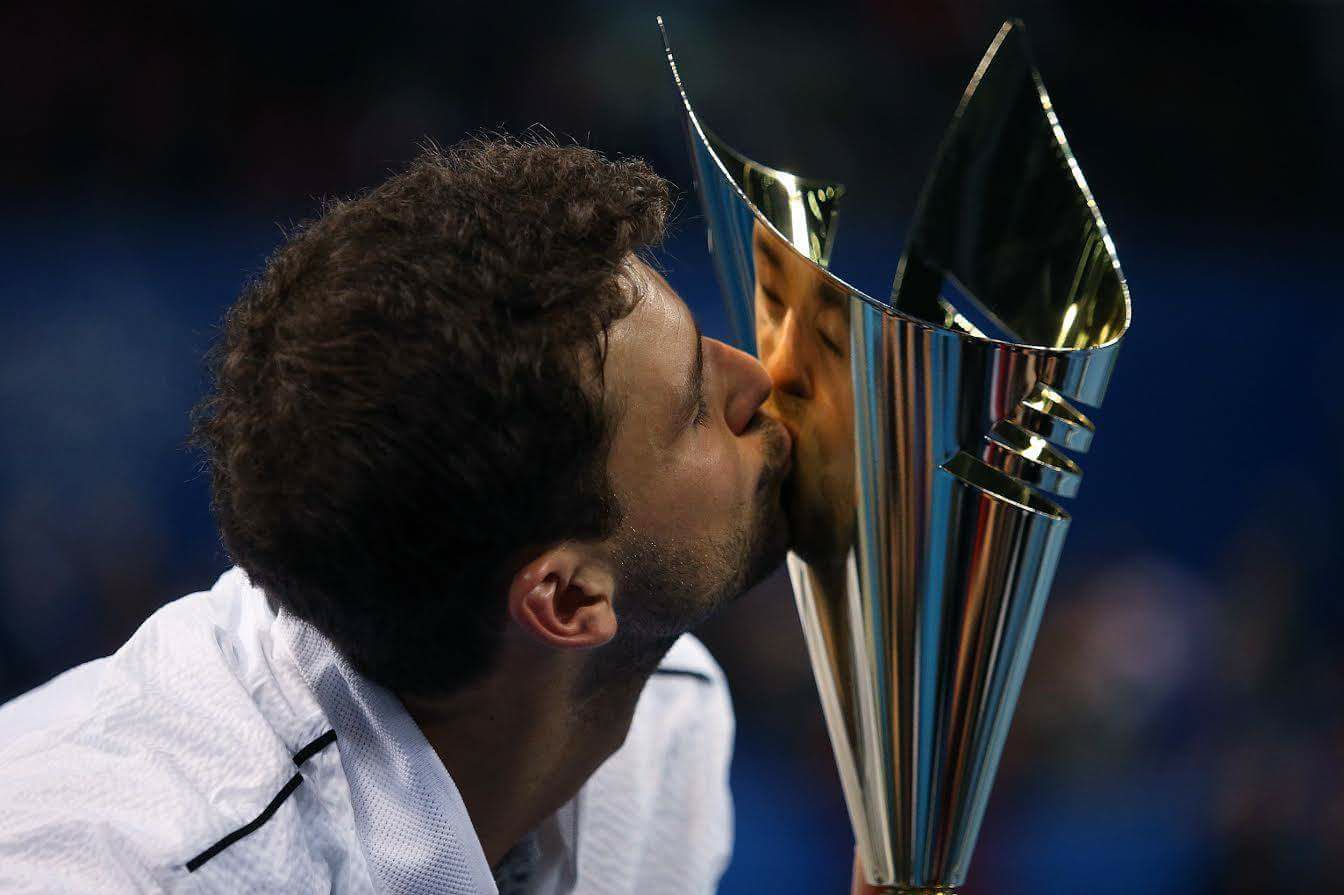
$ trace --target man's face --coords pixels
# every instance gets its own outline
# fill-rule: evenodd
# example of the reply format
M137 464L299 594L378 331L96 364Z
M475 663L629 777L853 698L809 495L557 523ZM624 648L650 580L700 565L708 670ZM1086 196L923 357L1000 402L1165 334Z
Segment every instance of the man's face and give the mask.
M753 236L753 252L756 271L756 333L760 356L773 384L773 393L766 408L777 415L793 435L796 468L784 491L784 504L793 531L793 550L808 563L824 565L842 561L853 543L855 498L853 390L849 356L850 341L847 297L769 229L757 222Z
M640 261L632 261L631 278L642 296L631 313L610 328L605 370L607 410L619 414L609 461L609 476L625 513L613 546L621 579L615 602L619 625L617 637L646 643L669 642L751 587L782 561L789 537L780 501L781 484L790 466L790 438L783 426L760 410L771 389L768 375L755 359L721 342L703 337L689 309L659 274Z

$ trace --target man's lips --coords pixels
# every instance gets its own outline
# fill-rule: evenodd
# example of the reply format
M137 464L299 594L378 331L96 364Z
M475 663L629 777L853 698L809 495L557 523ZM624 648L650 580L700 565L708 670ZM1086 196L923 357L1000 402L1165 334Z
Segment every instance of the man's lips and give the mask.
M761 466L757 488L762 493L768 488L785 486L793 468L793 433L779 419L771 414L758 410L748 427L748 431L761 438Z

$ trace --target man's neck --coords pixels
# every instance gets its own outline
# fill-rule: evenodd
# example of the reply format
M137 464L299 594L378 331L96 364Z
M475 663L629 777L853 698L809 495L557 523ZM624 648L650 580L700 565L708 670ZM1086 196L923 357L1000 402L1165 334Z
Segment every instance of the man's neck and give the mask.
M588 778L625 740L646 675L596 692L580 708L566 695L573 691L579 665L519 670L502 668L466 690L441 700L402 696L406 708L440 758L461 795L490 866L495 867L511 847L576 795Z

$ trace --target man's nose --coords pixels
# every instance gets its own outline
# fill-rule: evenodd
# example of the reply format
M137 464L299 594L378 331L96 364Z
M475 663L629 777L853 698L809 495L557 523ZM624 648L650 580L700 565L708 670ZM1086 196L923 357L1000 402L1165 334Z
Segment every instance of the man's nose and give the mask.
M717 364L727 388L725 418L730 430L736 435L740 435L772 391L771 379L762 364L749 354L717 340L707 339L707 345L718 355Z
M768 352L763 352L764 365L774 389L804 399L812 397L812 386L807 366L802 356L801 336L798 316L794 313L788 313L780 326L778 336Z

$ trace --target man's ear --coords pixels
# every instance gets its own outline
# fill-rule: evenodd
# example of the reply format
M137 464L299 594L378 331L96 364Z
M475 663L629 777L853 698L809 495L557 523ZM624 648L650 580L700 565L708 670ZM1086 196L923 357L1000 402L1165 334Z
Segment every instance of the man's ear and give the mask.
M511 580L508 595L509 615L522 629L550 646L565 649L583 649L601 646L615 637L617 625L613 602L614 580L610 567L604 560L582 545L567 543L548 550L523 566Z

